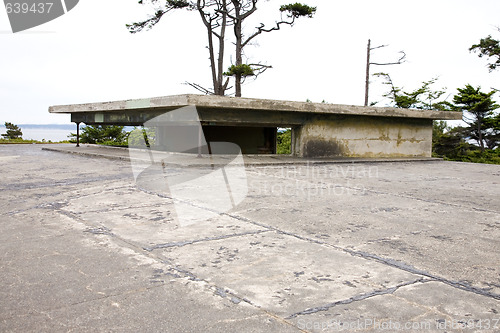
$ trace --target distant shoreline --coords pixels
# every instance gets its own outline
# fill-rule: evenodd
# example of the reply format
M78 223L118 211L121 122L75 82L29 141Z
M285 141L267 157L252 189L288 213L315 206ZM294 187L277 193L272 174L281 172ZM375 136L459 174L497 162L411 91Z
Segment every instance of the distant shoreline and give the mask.
M34 140L43 141L41 140L56 142L67 140L70 133L76 133L76 125L66 124L16 124L20 128L23 133L22 138L26 140ZM1 124L0 127L0 134L4 134L6 131L5 125Z
M73 124L15 124L18 126L22 129L25 128L43 128L60 129L64 129L75 130L77 125ZM5 128L4 124L0 124L0 128L4 129Z

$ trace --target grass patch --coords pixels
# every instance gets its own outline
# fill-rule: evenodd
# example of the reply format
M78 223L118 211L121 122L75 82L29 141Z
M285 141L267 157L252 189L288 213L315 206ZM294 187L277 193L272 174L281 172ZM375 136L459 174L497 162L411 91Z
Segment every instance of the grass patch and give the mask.
M0 144L49 144L68 143L72 143L68 140L66 140L55 142L54 142L50 140L46 141L45 139L41 140L29 140L20 138L16 139L6 139L0 138Z

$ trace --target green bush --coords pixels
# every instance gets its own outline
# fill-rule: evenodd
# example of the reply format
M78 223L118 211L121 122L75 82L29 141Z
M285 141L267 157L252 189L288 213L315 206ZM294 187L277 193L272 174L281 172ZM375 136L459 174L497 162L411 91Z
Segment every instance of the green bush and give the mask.
M128 138L128 147L143 147L145 143L147 146L154 146L156 138L156 132L154 128L145 128L137 127L129 133Z
M5 134L1 134L1 136L8 140L14 140L21 139L22 141L22 136L23 134L21 130L18 126L14 124L9 122L5 122L6 132Z
M278 131L277 136L277 154L291 154L291 129L287 129L284 131Z
M80 143L100 144L126 146L128 133L124 131L124 126L108 125L87 125L81 129L80 138ZM70 136L73 142L76 138L76 134L71 132Z

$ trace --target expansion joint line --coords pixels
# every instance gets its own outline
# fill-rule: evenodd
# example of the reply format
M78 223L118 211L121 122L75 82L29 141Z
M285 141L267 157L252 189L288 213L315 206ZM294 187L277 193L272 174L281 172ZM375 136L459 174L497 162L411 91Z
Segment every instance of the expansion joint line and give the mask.
M361 257L367 259L371 259L390 266L396 268L406 271L410 273L419 275L427 277L435 281L441 282L458 289L474 293L479 295L484 296L498 300L500 300L500 294L493 293L486 289L478 288L464 282L448 280L448 279L420 270L410 265L389 258L385 258L372 254L360 251L355 251L347 249L341 249L344 251L354 256Z
M144 247L143 249L150 252L156 249L168 248L173 247L181 247L187 245L191 245L196 243L203 242L219 240L225 239L242 236L253 235L271 231L272 230L259 230L255 231L240 233L210 237L188 241L172 242L170 243L158 244L151 247Z
M433 281L428 279L420 278L419 279L399 284L394 287L383 289L377 290L367 293L351 297L351 298L334 302L322 306L311 308L292 314L284 319L292 319L302 315L307 315L316 313L322 311L327 311L331 308L340 305L345 305L350 304L354 302L362 301L373 297L383 295L392 294L400 288L419 283L423 283Z

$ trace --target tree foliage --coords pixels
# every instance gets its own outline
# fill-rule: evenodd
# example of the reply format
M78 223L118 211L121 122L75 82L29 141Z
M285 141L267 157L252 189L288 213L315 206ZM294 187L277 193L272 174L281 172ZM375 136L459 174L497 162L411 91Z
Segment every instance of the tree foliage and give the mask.
M432 151L434 157L443 157L452 160L461 160L461 156L465 156L469 150L473 147L465 141L463 134L463 127L458 127L452 128L447 125L446 121L433 121L433 128Z
M479 52L478 57L487 57L491 61L488 65L489 70L492 71L496 69L500 64L500 41L493 39L490 34L487 38L482 38L478 44L475 44L470 47L469 51Z
M395 86L389 74L385 73L376 73L375 76L381 77L385 80L384 84L389 85L390 90L382 96L388 98L394 107L401 108L425 110L450 110L450 104L444 100L440 100L445 93L445 88L438 90L433 90L432 87L436 82L438 78L434 78L428 81L424 81L421 87L410 92L403 91L403 88Z
M469 162L495 164L500 164L500 149L486 149L483 151L478 147L470 143L466 140L468 128L460 126L452 128L446 126L443 128L439 122L435 122L433 134L433 156L443 158L447 160Z
M468 84L463 88L459 88L457 93L453 98L453 103L442 99L445 93L444 89L435 90L431 87L436 83L436 79L423 82L418 89L408 92L394 85L389 75L385 73L377 73L376 75L383 77L386 84L390 86L390 91L383 95L391 101L392 106L402 108L417 109L421 110L426 109L456 111L463 113L463 120L468 126L448 127L446 121L434 122L433 131L433 156L440 157L452 160L489 163L500 163L500 149L498 149L500 142L500 116L493 111L500 107L495 103L492 98L496 91L482 92L480 87L474 87Z
M131 34L150 29L157 24L166 13L176 9L184 9L198 12L207 32L209 56L213 89L207 89L196 83L187 83L193 87L203 92L218 95L225 95L229 87L229 78L234 77L235 96L241 96L241 86L245 79L250 76L255 77L272 67L261 63L251 64L244 61L243 57L245 47L258 36L263 33L279 30L282 25L293 25L296 19L300 17L312 17L316 11L316 7L312 7L299 3L295 3L281 6L280 12L285 15L271 27L267 27L263 22L248 33L243 32L243 23L253 14L257 11L257 0L153 0L140 0L138 4L149 4L156 8L154 14L142 21L126 25ZM232 27L234 35L233 43L235 47L234 56L235 63L226 70L224 65L226 48L227 32L227 27Z
M490 149L494 149L499 148L500 142L500 113L499 113L495 116L489 117L485 119L484 120L484 127L487 132L488 130L488 133L485 138L485 143L487 148Z
M23 134L21 128L18 126L14 124L9 122L5 122L6 132L5 134L0 134L6 139L13 140L17 139L21 139Z
M276 153L279 154L291 154L291 129L289 128L278 132L277 135L277 149Z
M223 75L230 76L234 76L238 75L243 76L251 76L255 75L254 69L249 65L247 64L243 64L238 66L234 65L231 65L226 73L225 71Z
M145 127L135 127L128 135L127 141L129 147L135 147L144 148L144 143L148 147L154 147L156 143L156 132L155 128Z
M97 144L120 145L126 145L127 134L124 130L124 126L110 125L87 125L81 129L80 138L81 143ZM69 135L74 138L76 137L76 134L72 133Z
M281 12L287 12L292 16L296 18L303 16L306 17L312 18L316 10L316 7L310 7L310 6L299 3L294 3L292 4L283 5L279 8Z
M452 109L459 111L464 112L463 120L469 126L459 126L452 128L448 127L444 121L438 122L434 122L433 135L433 156L440 157L451 160L471 162L500 164L500 150L499 146L500 140L500 115L494 113L494 110L499 107L492 99L494 91L487 93L481 92L480 87L474 87L467 85L463 88L458 89L458 93L453 98Z
M496 136L498 139L498 132L495 133L494 127L497 125L494 120L496 118L491 119L494 115L494 110L500 107L491 98L497 91L493 90L487 93L481 91L481 87L474 87L468 84L463 88L458 88L458 94L453 97L454 109L459 111L464 112L463 120L469 125L466 129L464 133L467 139L476 140L483 153L486 147L493 149L498 145L498 140L494 140Z

